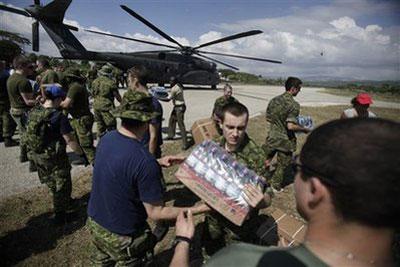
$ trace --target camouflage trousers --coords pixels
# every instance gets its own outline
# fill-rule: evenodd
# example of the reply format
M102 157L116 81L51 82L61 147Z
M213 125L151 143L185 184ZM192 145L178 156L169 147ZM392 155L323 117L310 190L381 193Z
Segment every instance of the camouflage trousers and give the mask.
M0 136L4 137L4 138L13 136L16 125L13 119L10 114L9 107L10 106L6 105L0 103L0 132L1 130Z
M275 170L272 175L270 181L272 187L278 190L289 183L293 182L295 173L293 171L291 166L293 154L292 152L283 152L272 148L266 145L263 145L263 148L268 159L272 159L276 154L277 158L277 162Z
M275 241L271 242L267 239L271 236L264 235L263 228L268 231L269 227L264 227L264 223L269 223L267 216L254 214L240 226L235 225L220 214L214 211L205 216L203 244L208 255L212 255L216 252L230 244L238 242L244 242L259 245L272 245Z
M116 129L116 125L117 126L115 117L109 112L111 111L100 111L95 109L94 112L94 121L96 122L97 126L97 136L100 137L104 135L107 131L110 131Z
M93 266L143 266L148 258L152 256L154 247L156 243L156 240L147 224L143 230L132 236L126 236L113 233L104 228L93 220L92 218L88 217L87 226L91 234L91 254L90 259Z
M82 117L72 119L71 124L75 132L77 139L85 154L89 162L92 163L94 162L95 154L95 149L93 143L93 136L92 129L94 121L93 116L91 113L90 115L80 116Z
M58 159L55 157L49 157L45 156L45 159L39 155L33 155L30 151L29 155L29 159L34 161L36 165L38 171L38 175L41 183L47 185L53 198L54 213L58 213L67 211L70 207L72 203L71 193L72 191L72 184L70 170L71 168L67 157Z
M20 142L20 147L21 153L20 151L21 156L25 156L26 157L27 152L27 148L25 142L25 137L27 118L27 112L26 110L18 109L13 109L13 107L10 111L11 116L16 124L18 128L20 139L19 144Z
M182 145L183 147L187 147L187 139L186 130L184 122L184 114L186 110L186 106L184 105L180 105L182 106L174 106L169 119L168 130L168 138L173 138L175 135L176 128L176 124L178 124L181 133L182 139Z

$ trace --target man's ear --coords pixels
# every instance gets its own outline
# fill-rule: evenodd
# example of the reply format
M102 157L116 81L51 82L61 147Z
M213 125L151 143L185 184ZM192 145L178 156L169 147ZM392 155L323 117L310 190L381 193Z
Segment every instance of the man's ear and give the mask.
M327 188L319 179L315 177L311 177L309 180L309 193L308 204L310 208L310 209L314 209L316 207L324 201L327 201L329 194L329 192Z

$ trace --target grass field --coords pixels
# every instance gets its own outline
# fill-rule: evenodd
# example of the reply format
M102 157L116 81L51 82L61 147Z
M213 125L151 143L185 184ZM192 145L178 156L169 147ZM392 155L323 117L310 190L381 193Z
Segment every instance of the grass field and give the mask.
M389 101L393 102L400 103L400 93L395 94L391 93L371 92L367 92L372 96L373 100L385 101ZM355 96L359 93L365 91L354 89L339 89L327 88L321 91L322 92L330 94L343 96L347 96L351 97L348 99L350 99Z
M0 201L0 244L1 258L4 266L16 265L21 266L88 266L89 244L89 234L85 226L86 214L86 207L91 186L91 173L88 171L73 179L73 197L78 199L81 205L79 212L79 219L62 228L51 225L49 219L51 215L52 205L51 199L45 187L36 188ZM164 176L168 184L166 197L169 205L192 205L195 198L172 176L178 167L174 167L164 171ZM333 106L320 108L303 107L300 113L312 116L317 126L327 121L338 118L345 106ZM296 211L292 186L288 186L285 190L274 198L272 207L264 211L267 213L275 208L279 208L294 216L299 217ZM170 248L174 233L172 226L167 236L156 248L156 260L162 266L168 266L172 252ZM249 134L257 143L262 144L266 136L266 122L263 115L251 119L248 130ZM371 108L380 117L400 121L400 109ZM180 142L165 144L163 148L164 154L176 154L176 151L180 151ZM304 142L305 135L300 135L298 141L299 149ZM196 221L201 221L202 217L198 216Z

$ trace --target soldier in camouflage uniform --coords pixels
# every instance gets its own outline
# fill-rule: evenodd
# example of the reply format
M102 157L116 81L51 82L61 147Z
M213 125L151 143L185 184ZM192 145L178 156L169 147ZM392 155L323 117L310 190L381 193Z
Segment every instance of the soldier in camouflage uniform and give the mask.
M271 194L266 179L264 186L259 188L249 185L246 187L244 196L249 205L253 208L247 220L239 227L234 224L215 211L211 212L206 215L205 224L205 236L204 245L208 254L213 254L227 244L238 241L246 242L256 244L264 244L264 241L258 230L266 220L257 214L259 210L270 205L271 199ZM243 105L237 102L225 105L222 111L221 122L223 135L217 139L217 142L237 160L256 172L259 175L265 178L267 173L264 163L266 158L262 148L257 145L254 141L250 139L246 133L248 118L248 109Z
M231 85L229 84L225 84L224 89L224 95L220 97L215 100L214 107L212 113L212 118L214 121L215 126L217 130L220 135L222 134L222 130L219 125L221 121L222 114L222 110L225 105L230 103L239 102L237 99L232 96L232 92L233 90Z
M71 168L68 157L66 153L66 143L78 154L83 154L73 135L73 130L70 125L67 118L60 110L60 103L66 94L60 86L52 85L44 89L46 99L43 105L34 107L30 113L25 136L29 150L28 154L28 158L34 162L37 168L40 181L48 186L53 197L53 202L55 215L54 220L55 224L60 225L65 223L67 219L67 210L71 208L72 204L71 192L72 190L72 185L70 172Z
M189 207L165 207L163 203L163 192L160 181L161 170L160 165L165 167L170 166L175 162L182 162L182 157L169 156L156 160L143 145L140 140L148 130L149 121L158 115L153 111L152 98L148 93L128 90L125 94L121 105L114 110L113 114L121 119L121 127L117 130L110 131L102 137L97 147L96 158L93 173L92 189L88 207L88 219L87 223L92 239L92 247L91 260L94 265L103 266L142 266L151 254L156 243L156 238L151 232L147 220L147 216L152 220L171 220L176 218L180 212L187 211ZM190 208L194 214L206 211L208 207L204 204Z
M5 68L6 64L5 61L0 61L0 142L4 141L5 147L9 147L17 145L17 144L12 138L15 128L15 124L10 114L10 101L8 96L7 87L7 80L9 77L9 72Z
M93 81L97 78L97 65L95 64L93 64L88 72L86 78L87 76L87 87L90 93L92 93L92 85Z
M40 58L36 61L37 67L37 73L38 75L37 80L40 86L44 85L45 84L51 84L58 83L60 82L58 74L51 67L49 61L45 58ZM41 89L42 97L44 92Z
M280 191L284 181L294 180L294 174L290 166L293 154L296 150L296 137L295 132L302 132L306 133L311 131L297 124L297 117L299 116L300 108L300 104L293 99L300 92L302 81L295 77L289 77L285 84L286 92L272 99L269 103L266 112L266 118L270 125L268 135L265 143L263 147L267 157L267 165L276 154L277 156L277 165L274 173L271 179L272 186L275 190Z
M93 106L94 112L94 119L97 125L97 133L100 138L103 135L108 131L112 130L116 128L116 121L111 112L114 107L114 98L116 98L118 102L121 102L121 97L115 83L112 79L112 67L105 65L99 70L99 77L94 80L92 84L92 93L94 100Z
M26 76L33 75L34 67L27 57L21 55L16 57L13 62L13 64L16 70L7 80L7 89L11 107L10 112L11 115L18 127L20 138L20 162L25 162L28 160L27 155L27 150L25 141L24 134L26 127L27 115L29 110L36 104L36 100L34 99L32 87ZM33 171L34 169L33 164L31 164Z
M68 81L68 91L65 100L61 103L61 107L68 110L72 117L71 124L74 129L77 139L83 150L89 163L93 165L95 154L95 149L93 145L93 138L92 129L94 121L93 115L90 111L89 104L89 94L85 87L85 78L81 74L80 69L70 69L66 71L65 75ZM84 163L83 162L73 162L73 164Z

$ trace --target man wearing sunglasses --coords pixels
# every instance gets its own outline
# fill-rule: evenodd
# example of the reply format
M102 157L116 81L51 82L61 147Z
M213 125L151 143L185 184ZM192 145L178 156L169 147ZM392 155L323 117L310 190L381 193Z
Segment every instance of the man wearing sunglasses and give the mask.
M223 249L207 262L206 266L397 266L393 257L394 250L392 246L394 235L400 224L400 204L399 200L400 190L400 124L389 120L366 118L356 118L345 120L336 120L322 125L311 133L303 147L299 159L295 162L296 172L294 185L297 210L308 223L304 242L299 246L284 249L268 248L244 244L239 244ZM176 250L173 262L185 267L183 254L185 247L180 245ZM179 227L186 230L190 221L179 220Z
M270 125L268 135L265 143L263 147L267 157L266 165L269 165L270 162L275 155L277 156L277 164L271 179L272 188L276 191L280 191L285 181L293 180L293 174L290 168L290 164L293 154L296 150L296 132L301 132L308 133L310 130L297 124L297 118L300 112L300 104L293 99L301 90L302 81L298 78L294 77L289 77L285 83L285 87L286 91L282 94L272 99L269 103L266 112L266 118Z

